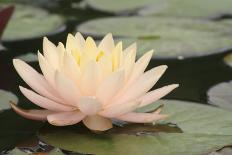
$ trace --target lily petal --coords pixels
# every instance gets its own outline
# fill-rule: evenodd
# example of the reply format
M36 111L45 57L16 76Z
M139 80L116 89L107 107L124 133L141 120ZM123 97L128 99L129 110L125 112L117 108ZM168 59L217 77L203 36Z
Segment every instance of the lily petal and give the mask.
M53 114L48 115L47 118L48 122L53 125L58 126L63 126L72 125L78 123L83 119L85 118L85 115L82 113L78 111L74 111L70 112L64 112Z
M53 88L57 88L55 86L54 74L55 76L55 70L43 56L39 51L38 53L38 58L39 64L43 74L46 79L53 87Z
M66 101L67 101L67 104L71 105L76 106L76 105L75 101L76 102L78 101L80 96L81 96L81 94L78 88L75 84L74 82L69 79L64 75L61 72L57 71L56 70L55 77L55 81L57 89L57 90L62 98Z
M101 103L95 98L93 97L81 97L78 101L78 107L80 110L82 112L87 115L94 115L98 113L102 107Z
M98 88L96 94L97 98L101 101L103 105L108 102L110 98L111 99L122 87L124 83L124 71L119 71L117 72L116 72L112 74L102 82Z
M85 125L86 126L90 129L96 131L105 131L113 127L112 124L111 120L100 116L99 115L95 115L93 116L87 116L87 117L83 119L83 122Z
M84 95L89 96L91 96L95 94L99 80L100 76L100 70L98 64L94 61L90 61L87 65L85 69L81 78L81 89Z
M11 104L12 109L18 114L23 117L29 119L36 120L40 121L47 120L47 116L50 114L54 113L53 111L45 110L35 110L37 109L29 110L25 110L16 106L15 104Z
M45 37L44 36L43 43L43 51L45 59L52 65L55 69L59 67L59 58L56 46Z
M14 59L13 62L15 68L18 73L25 82L34 90L38 93L46 97L58 102L62 102L62 101L57 95L57 94L53 88L51 87L50 86L42 75L40 74L30 66L23 61L18 59Z
M142 113L130 112L132 113L128 113L124 115L120 116L115 119L118 119L124 121L136 123L148 123L160 120L162 120L168 117L168 115L153 113Z
M110 53L113 49L115 45L114 46L114 41L111 33L108 33L102 40L99 44L98 49L101 51L108 53Z
M116 104L109 104L109 106L105 107L105 109L100 112L99 111L99 115L110 118L118 117L119 116L132 111L136 109L140 103L139 101L135 100L128 102L118 105Z
M180 85L178 84L173 84L171 85L165 86L161 88L154 90L150 92L149 92L143 96L141 98L141 104L138 106L141 107L146 106L147 105L158 100L169 93L174 89L178 87Z
M58 103L49 99L39 95L32 91L21 86L20 85L20 90L23 94L28 99L35 104L45 109L47 109L53 111L72 111L76 108L74 107L68 106L61 104Z
M121 104L127 101L133 100L139 97L145 93L152 88L159 79L163 74L167 68L167 66L163 65L154 68L146 72L138 78L135 83L124 92L120 98L111 104Z

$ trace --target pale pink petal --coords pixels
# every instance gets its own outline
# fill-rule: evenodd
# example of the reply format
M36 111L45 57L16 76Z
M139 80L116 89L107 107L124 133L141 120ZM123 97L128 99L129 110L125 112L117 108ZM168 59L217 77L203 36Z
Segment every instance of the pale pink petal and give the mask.
M132 113L128 113L124 115L122 115L118 117L115 118L117 119L128 122L137 123L150 123L155 121L162 120L168 117L168 115L159 114L155 113L142 113L130 112Z
M114 46L115 46L114 43L113 37L111 33L108 33L102 40L99 44L98 48L99 50L104 52L109 53L113 50Z
M98 99L97 99L94 97L88 97L84 96L86 97L82 97L78 100L78 104L77 104L80 111L87 115L94 115L101 110L102 106Z
M132 84L135 80L136 80L143 74L149 63L153 54L153 50L150 51L145 54L138 60L136 62L134 66L134 68L132 72L130 78L129 76L128 85Z
M76 61L72 55L70 53L66 52L64 55L63 59L62 70L66 75L78 85L80 85L80 80L81 74L80 69L76 62Z
M81 89L84 95L89 96L91 96L95 94L99 81L100 75L100 69L98 65L95 61L90 61L87 65L82 75L81 80Z
M99 115L106 117L113 118L113 117L117 117L124 114L132 111L136 109L140 103L139 101L135 100L133 101L127 102L119 105L115 104L110 104L106 107L105 108L105 109L100 112L99 111Z
M73 35L69 33L67 37L66 44L66 49L67 51L71 51L75 49L80 51L80 48L79 47L77 38L73 36Z
M132 53L137 51L137 45L138 44L134 43L129 46L123 51L124 55L126 55L132 52Z
M58 68L59 64L59 58L56 46L45 37L44 36L43 43L43 51L45 59L56 69Z
M53 125L58 126L62 126L73 125L80 122L81 120L85 118L85 115L79 111L74 111L70 112L64 112L48 115L47 118L48 122Z
M78 101L80 96L81 96L81 94L78 88L73 81L72 81L65 76L65 75L58 71L56 71L55 76L55 81L57 90L61 97L66 101L67 101L66 105L67 104L71 105L76 106L76 102Z
M76 44L82 49L80 49L81 51L84 46L85 42L85 41L84 37L80 34L82 33L77 32L75 35L76 40L77 38L77 43Z
M38 59L40 67L45 78L53 87L53 88L57 88L55 86L55 82L54 78L55 74L55 70L43 56L39 51L38 53Z
M133 100L139 97L151 89L163 74L167 68L167 66L163 65L162 66L156 67L146 72L137 79L132 86L127 89L118 99L116 98L114 102L111 104L123 104L124 102Z
M112 124L111 120L97 115L93 115L95 116L87 116L87 117L83 119L83 122L87 128L88 127L90 130L99 131L105 131L113 127Z
M150 92L149 92L143 96L142 96L140 100L141 100L141 105L140 103L139 107L142 107L147 105L158 100L166 95L171 92L171 91L179 86L178 84L173 84L171 85L165 86L161 88L154 90Z
M122 87L124 83L124 71L119 71L117 72L116 72L112 74L103 81L98 88L96 94L97 98L100 100L103 105L108 102L110 98L111 99Z
M77 108L61 104L58 103L49 99L39 95L34 92L30 90L20 86L20 90L23 94L26 97L32 102L37 105L43 108L53 111L71 111Z
M29 119L36 120L40 121L47 120L47 117L50 113L51 114L55 113L53 111L45 110L34 110L36 109L30 110L25 110L18 107L14 104L11 104L12 109L18 114L23 117Z
M47 82L44 77L31 67L27 64L21 60L17 59L14 59L13 62L15 68L18 73L25 82L34 90L38 93L46 97L58 102L62 102L62 100L58 97L56 92L55 91Z
M59 59L59 64L58 68L61 68L63 64L63 59L65 51L65 47L64 47L63 43L59 42L57 48L58 55Z

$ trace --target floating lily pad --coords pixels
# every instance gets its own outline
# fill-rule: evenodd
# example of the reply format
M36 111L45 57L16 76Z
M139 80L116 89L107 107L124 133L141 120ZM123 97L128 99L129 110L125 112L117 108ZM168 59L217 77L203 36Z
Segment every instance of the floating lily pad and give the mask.
M107 12L114 13L132 12L134 12L143 7L148 6L152 4L160 6L158 5L160 5L165 1L161 0L132 0L134 1L126 0L128 1L122 0L116 0L118 1L112 0L85 0L84 2L91 7L95 9Z
M226 64L231 67L232 67L232 54L229 54L225 56L223 60L225 63Z
M10 103L11 101L15 103L19 102L18 101L18 97L12 93L8 91L2 90L0 88L0 112L4 110L10 109L11 107L10 108Z
M155 58L181 58L196 57L208 55L213 54L227 50L232 47L232 32L231 27L226 24L221 24L216 22L208 21L193 20L189 19L165 18L143 17L118 17L114 18L109 18L92 20L82 24L76 29L85 34L100 37L104 36L107 33L112 32L114 35L127 44L134 42L138 42L139 46L139 55L151 49L155 49L156 53L154 54Z
M137 135L126 133L118 133L109 131L105 133L93 133L78 126L72 127L65 127L61 128L57 127L51 127L41 131L39 135L42 140L54 146L77 152L101 155L116 155L120 154L135 155L147 154L148 155L156 154L163 155L201 155L206 154L232 144L232 115L230 112L217 108L195 103L173 100L163 100L141 109L138 111L148 112L153 110L163 103L164 105L164 109L163 113L167 113L170 114L170 118L165 121L167 122L176 123L183 131L183 133L172 133L158 132L148 133L141 130L143 134ZM161 122L157 123L161 125ZM162 122L163 125L166 122Z
M62 18L60 16L52 14L49 13L45 10L27 5L24 5L16 4L15 7L16 8L11 20L10 21L3 35L2 41L9 41L22 40L34 38L44 36L53 33L61 28L64 22Z
M26 62L33 62L38 61L38 56L34 53L28 53L15 57L18 59L20 59Z
M145 15L153 15L157 16L161 15L166 16L182 17L201 18L214 18L218 17L222 15L232 15L232 9L231 11L232 5L232 1L230 0L219 0L221 1L215 0L167 0L166 5L165 5L161 8L158 7L154 4L140 10L138 14Z
M28 155L28 153L24 152L21 150L17 148L12 149L14 150L9 151L6 155Z
M207 91L209 103L217 106L226 110L232 110L232 81L228 82L226 82L220 83L210 88L208 92Z

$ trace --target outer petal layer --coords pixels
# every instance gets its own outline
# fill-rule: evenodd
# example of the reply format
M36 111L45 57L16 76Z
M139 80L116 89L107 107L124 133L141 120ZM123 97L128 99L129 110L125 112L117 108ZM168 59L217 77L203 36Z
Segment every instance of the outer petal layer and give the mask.
M43 120L47 120L47 116L50 114L51 114L55 113L53 111L45 110L25 110L18 107L14 104L11 104L11 106L15 112L25 118L35 120L41 121Z
M112 124L111 120L97 115L93 115L95 116L87 116L84 120L83 118L83 122L89 129L97 131L104 131L109 129L113 127Z
M53 125L58 126L63 126L72 125L78 123L83 119L84 119L85 115L86 114L84 114L79 111L74 111L70 112L64 112L48 115L47 118L48 122Z

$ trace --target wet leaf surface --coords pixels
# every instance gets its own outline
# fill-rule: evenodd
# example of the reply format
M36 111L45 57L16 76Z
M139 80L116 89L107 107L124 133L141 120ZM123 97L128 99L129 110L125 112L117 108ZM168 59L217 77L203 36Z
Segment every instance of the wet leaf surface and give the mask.
M12 18L6 28L2 38L3 41L9 41L22 40L29 39L46 35L55 31L62 26L63 22L63 20L60 16L51 14L49 13L45 10L35 7L28 5L15 4L15 11L12 17ZM6 5L8 4L2 3Z
M18 101L18 97L16 95L11 92L4 90L0 89L0 112L4 110L7 110L11 108L10 103L11 101L17 104Z
M208 100L210 104L217 106L223 109L232 111L232 81L228 81L230 82L226 82L220 83L210 88L208 92L207 91L208 96Z
M188 102L172 100L163 100L138 110L141 112L148 112L152 111L160 105L164 103L164 108L163 113L170 114L170 118L163 122L159 122L153 128L160 128L159 130L150 128L151 126L142 125L142 127L135 127L136 125L121 127L117 127L104 133L96 133L86 130L80 125L69 127L49 127L45 128L39 133L39 137L50 145L64 149L82 153L87 153L101 155L113 155L122 154L135 155L148 154L171 155L175 154L182 155L199 155L206 154L232 144L232 114L219 108ZM176 130L175 133L168 133L161 127L167 126L167 123L177 124L177 126L168 126L174 128L178 127L184 132L180 134L180 130Z
M79 31L85 34L101 37L107 33L112 32L117 39L123 41L123 43L127 45L134 42L138 42L139 52L139 56L151 49L155 49L156 53L155 52L154 58L171 58L180 59L192 57L197 57L204 56L226 51L232 48L232 33L231 26L221 23L209 21L196 20L186 19L159 17L160 18L148 17L121 17L98 19L89 21L84 23L77 27L77 31Z

